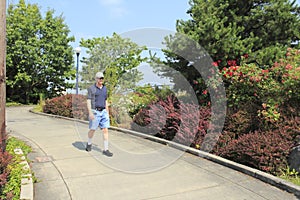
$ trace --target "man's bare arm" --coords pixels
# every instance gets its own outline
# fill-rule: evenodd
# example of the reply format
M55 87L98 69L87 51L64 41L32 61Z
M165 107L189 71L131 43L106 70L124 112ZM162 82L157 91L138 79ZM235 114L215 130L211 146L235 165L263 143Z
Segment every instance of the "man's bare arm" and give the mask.
M91 104L91 100L89 99L87 99L87 106L89 117L92 121L94 117L94 115L92 111Z
M109 105L107 99L106 102L106 108L105 108L108 114L109 114Z

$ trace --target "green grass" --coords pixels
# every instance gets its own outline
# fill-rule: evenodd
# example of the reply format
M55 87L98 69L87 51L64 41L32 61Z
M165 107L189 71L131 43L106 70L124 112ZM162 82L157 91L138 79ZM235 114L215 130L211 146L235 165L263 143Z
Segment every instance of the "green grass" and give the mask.
M291 170L288 166L286 169L281 170L281 175L279 177L287 181L291 182L296 185L300 186L300 174L294 169Z
M281 178L296 185L300 186L300 177L299 176L297 177L281 177L280 175L280 179Z
M34 106L33 111L38 112L43 112L43 105L39 104L36 104L38 105Z
M43 112L43 108L45 104L44 95L40 94L40 99L38 103L33 109L33 111L38 112Z
M21 156L15 154L14 149L19 148L21 148L23 152L25 157L27 158L28 153L32 152L31 151L31 147L29 146L24 142L16 138L12 137L10 137L7 141L6 151L13 155L13 161L12 163L8 165L10 172L8 179L8 182L6 183L4 188L0 197L2 199L9 199L18 200L20 197L21 182L22 174L28 173L29 172L24 169L23 170L23 165L20 164L21 158ZM10 197L7 197L7 193L8 195Z
M21 103L13 102L6 102L6 107L17 106L22 106L22 104Z

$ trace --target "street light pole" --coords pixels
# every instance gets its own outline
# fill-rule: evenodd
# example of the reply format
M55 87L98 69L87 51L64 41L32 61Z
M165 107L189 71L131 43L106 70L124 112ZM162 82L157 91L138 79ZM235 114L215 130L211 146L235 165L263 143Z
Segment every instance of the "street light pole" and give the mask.
M79 55L81 51L81 48L80 47L76 47L75 50L77 58L76 73L76 95L78 95L78 79L79 73L78 75L79 67Z

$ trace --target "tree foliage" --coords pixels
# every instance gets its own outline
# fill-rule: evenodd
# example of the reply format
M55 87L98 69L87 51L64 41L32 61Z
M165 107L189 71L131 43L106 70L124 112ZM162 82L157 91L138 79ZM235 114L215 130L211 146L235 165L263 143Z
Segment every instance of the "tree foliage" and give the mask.
M252 57L248 59L256 62L260 65L271 65L277 58L281 57L287 48L297 44L300 38L300 7L295 4L295 1L283 0L251 0L247 1L239 0L190 0L191 7L187 12L193 18L187 21L181 20L177 20L177 31L192 37L196 41L207 50L212 57L214 61L219 60L223 62L222 66L227 65L227 61L239 58L247 53Z
M83 57L82 61L85 65L82 67L81 78L81 82L80 86L83 88L87 88L87 86L93 83L95 74L99 71L104 72L106 81L106 85L108 89L109 96L118 88L125 86L128 88L134 87L136 83L142 79L142 74L136 68L146 59L141 57L141 53L147 48L143 47L140 47L129 39L123 38L119 35L115 33L113 33L112 37L102 37L90 39L81 39L80 46L87 48L88 57Z
M74 41L74 37L68 37L70 31L62 16L54 16L54 10L48 10L43 18L37 4L26 4L24 0L20 0L18 4L10 4L7 11L7 58L6 62L7 72L7 97L9 101L14 101L24 103L35 103L39 100L39 95L42 94L47 98L55 97L59 95L68 88L71 88L73 84L65 82L75 77L75 71L73 68L73 50L69 43Z
M169 77L174 83L180 83L171 68L179 72L189 83L198 96L200 102L207 102L208 96L204 97L200 94L206 93L207 85L205 81L210 77L216 72L216 66L220 70L224 67L229 67L235 65L239 65L243 58L247 58L247 63L254 63L261 68L269 68L278 59L284 57L287 48L299 45L300 33L300 7L295 4L295 1L291 2L287 0L251 0L247 1L239 0L190 0L190 8L187 12L191 18L187 20L178 20L176 25L177 33L166 38L166 49L163 50L167 60L157 65L155 70L160 76ZM190 41L193 41L202 47L195 47ZM208 63L208 57L211 57L211 63ZM197 70L193 64L198 64ZM199 68L204 68L199 74Z

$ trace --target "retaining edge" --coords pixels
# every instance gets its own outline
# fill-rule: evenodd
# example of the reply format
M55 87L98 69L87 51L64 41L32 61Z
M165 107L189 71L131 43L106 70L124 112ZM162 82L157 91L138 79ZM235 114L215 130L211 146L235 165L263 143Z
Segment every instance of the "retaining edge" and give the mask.
M27 171L28 169L29 173L25 174L22 174L21 183L20 200L33 200L33 196L34 190L33 185L33 181L30 167L27 161L21 148L18 148L14 149L15 154L21 156L21 160L20 164L23 165L23 169Z

